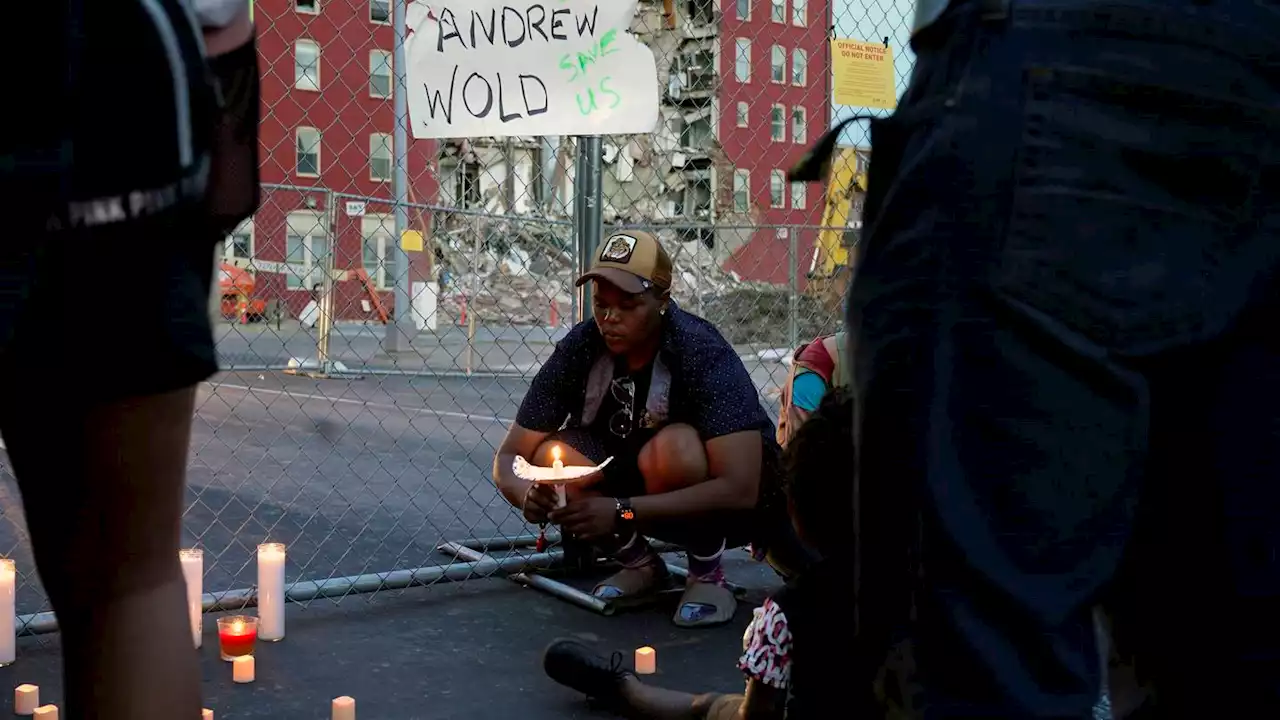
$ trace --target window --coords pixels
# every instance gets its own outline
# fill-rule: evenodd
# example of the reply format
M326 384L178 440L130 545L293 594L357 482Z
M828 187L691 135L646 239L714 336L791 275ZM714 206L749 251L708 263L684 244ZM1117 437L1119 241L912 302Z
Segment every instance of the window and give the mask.
M318 14L318 0L295 0L294 4L296 12L308 14Z
M807 0L792 0L792 25L799 27L803 27L807 26Z
M740 128L744 128L748 126L749 120L749 105L745 102L738 102L736 106L736 125Z
M392 136L384 133L372 133L369 137L370 179L374 181L390 181L392 177Z
M786 116L785 107L781 105L773 105L771 108L770 123L771 139L774 142L785 142L786 136Z
M392 97L392 55L389 51L373 50L370 54L370 74L369 93L371 97L380 98Z
M771 47L771 82L780 84L786 82L786 52L781 46L775 45Z
M362 220L362 265L377 288L387 289L395 286L397 275L397 258L393 215L366 215Z
M698 149L709 149L713 143L713 135L709 114L691 121L686 121L681 133L681 143L682 147Z
M223 249L223 261L248 260L253 259L253 223L251 218L244 221L230 234L225 239Z
M750 171L737 168L734 172L733 183L733 205L734 211L744 213L749 211L750 203Z
M776 23L785 23L786 7L786 0L771 0L771 20Z
M750 81L751 73L751 39L739 38L735 42L736 51L735 54L735 76L738 81L742 83L746 83Z
M308 40L297 40L295 46L295 88L313 91L320 91L320 48L315 42Z
M794 143L799 144L805 143L807 138L806 115L805 109L801 107L797 107L793 109L792 122L792 138Z
M310 289L322 283L324 271L330 266L328 233L321 214L309 212L291 213L287 218L286 227L286 256L285 261L288 267L286 283L288 289Z
M807 184L802 182L793 182L791 185L791 205L793 209L799 210L803 210L807 208Z
M807 53L802 49L797 48L792 51L792 85L804 87L807 83Z
M745 21L750 19L752 4L751 0L736 0L736 11L738 19Z
M307 127L299 127L296 131L297 148L296 165L296 175L318 177L320 173L320 152L321 134L318 129Z
M770 203L772 208L784 208L786 204L786 183L784 173L780 170L773 170L770 174Z
M370 0L369 6L370 12L370 19L372 23L389 24L391 21L391 9L390 0Z

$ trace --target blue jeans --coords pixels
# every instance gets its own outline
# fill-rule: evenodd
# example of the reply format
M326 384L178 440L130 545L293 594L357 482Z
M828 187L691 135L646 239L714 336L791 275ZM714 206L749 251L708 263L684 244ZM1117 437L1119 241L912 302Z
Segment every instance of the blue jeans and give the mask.
M909 704L927 718L1087 718L1101 691L1102 671L1091 613L1100 606L1111 619L1116 653L1134 669L1158 716L1280 715L1280 238L1280 6L1273 0L1082 2L1034 0L1001 3L957 0L938 22L912 40L919 64L896 114L873 123L864 241L847 311L860 401L858 510L860 641L869 654L858 669L867 684L891 646L910 647L915 661Z

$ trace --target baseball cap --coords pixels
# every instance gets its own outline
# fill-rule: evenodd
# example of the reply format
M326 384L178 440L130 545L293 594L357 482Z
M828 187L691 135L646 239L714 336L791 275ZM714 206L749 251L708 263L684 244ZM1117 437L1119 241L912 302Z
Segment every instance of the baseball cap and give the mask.
M638 294L652 287L657 287L667 291L672 285L672 260L654 235L643 231L619 231L608 236L603 242L589 271L578 278L575 285L580 286L593 279L599 279L610 283L627 293Z

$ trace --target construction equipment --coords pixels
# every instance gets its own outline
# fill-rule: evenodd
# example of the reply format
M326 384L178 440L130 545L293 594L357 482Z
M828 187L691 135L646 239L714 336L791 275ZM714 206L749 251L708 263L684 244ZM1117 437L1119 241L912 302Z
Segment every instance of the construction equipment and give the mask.
M830 161L821 230L814 248L808 272L807 293L823 300L824 305L834 312L839 308L853 274L851 249L856 244L860 226L860 218L850 222L854 212L855 200L866 193L867 177L864 168L869 151L856 147L842 146L835 148Z
M255 297L256 279L252 273L229 262L223 262L220 267L220 277L219 282L221 302L221 313L224 318L234 319L245 324L263 319L266 315L267 306L266 301Z

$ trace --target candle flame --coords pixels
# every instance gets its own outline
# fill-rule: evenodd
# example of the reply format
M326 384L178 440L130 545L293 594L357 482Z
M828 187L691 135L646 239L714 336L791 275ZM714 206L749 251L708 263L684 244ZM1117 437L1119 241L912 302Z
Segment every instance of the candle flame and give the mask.
M233 633L238 634L243 633L245 625L243 621L238 620L233 622L231 628Z
M561 462L562 453L561 449L559 445L554 445L551 450L553 462Z

